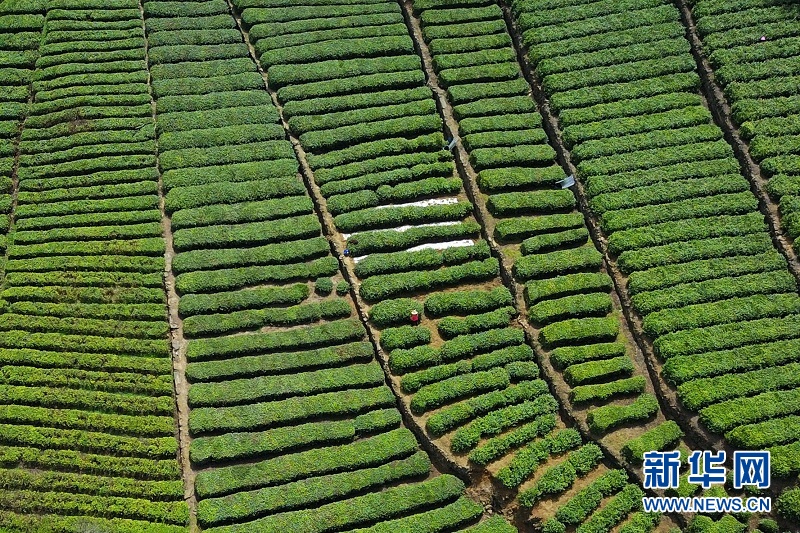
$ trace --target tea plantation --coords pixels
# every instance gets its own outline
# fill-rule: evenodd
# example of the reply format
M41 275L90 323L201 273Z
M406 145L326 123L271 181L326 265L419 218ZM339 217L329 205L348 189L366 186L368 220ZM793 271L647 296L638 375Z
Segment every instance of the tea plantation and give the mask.
M367 533L727 533L800 531L800 200L800 7L791 0L0 0L0 532L19 533ZM770 497L771 512L646 513L642 498L655 496ZM771 452L770 488L736 487L732 470L735 449ZM726 450L728 479L708 489L688 481L693 450ZM679 484L665 490L649 488L648 452L675 452L681 463Z

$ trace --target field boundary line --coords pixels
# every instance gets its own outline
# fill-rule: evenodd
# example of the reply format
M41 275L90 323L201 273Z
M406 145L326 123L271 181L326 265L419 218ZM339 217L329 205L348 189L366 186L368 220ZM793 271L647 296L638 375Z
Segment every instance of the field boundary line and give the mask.
M176 290L175 277L172 267L175 254L171 224L171 218L166 211L163 178L160 169L158 135L155 134L155 156L158 179L158 201L161 218L162 233L165 243L165 262L163 274L164 286L166 294L169 329L169 339L173 370L173 384L176 407L175 415L178 446L178 459L181 465L184 488L184 498L189 508L189 531L193 533L200 531L197 519L197 499L194 486L196 474L191 464L190 453L191 438L189 428L188 382L186 378L187 359L186 354L187 342L183 334L183 322L179 315L179 297ZM149 43L145 22L143 0L137 0L141 15L145 49L145 61L147 72L147 82L154 129L157 123L157 110L153 92L149 58Z
M725 139L732 148L741 168L741 172L750 184L751 190L758 200L759 209L767 220L770 236L774 245L787 261L790 270L800 285L800 260L792 245L792 240L783 231L778 203L773 200L766 191L767 180L763 177L760 165L752 158L748 144L741 136L732 118L730 104L716 78L697 30L693 13L685 0L674 0L691 47L691 52L697 64L697 70L701 80L701 88L708 107L716 124L723 132Z

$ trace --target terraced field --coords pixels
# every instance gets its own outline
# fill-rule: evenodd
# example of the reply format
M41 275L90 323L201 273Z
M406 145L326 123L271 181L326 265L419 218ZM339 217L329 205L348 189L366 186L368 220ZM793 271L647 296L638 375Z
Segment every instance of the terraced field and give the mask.
M797 236L797 12L789 0L703 0L691 5L653 0L301 0L0 0L0 276L0 532L494 532L599 533L795 531L800 523L800 306L793 239ZM665 493L642 489L644 452L679 449L684 464L691 449L770 449L775 509L771 515L644 513L641 498ZM754 494L728 484L704 491L707 496ZM670 495L700 494L684 475Z

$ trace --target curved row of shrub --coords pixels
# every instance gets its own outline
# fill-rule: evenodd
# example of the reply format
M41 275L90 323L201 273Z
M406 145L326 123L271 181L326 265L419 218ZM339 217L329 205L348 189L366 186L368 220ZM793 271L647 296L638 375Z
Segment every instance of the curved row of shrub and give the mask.
M373 305L369 313L374 324L381 329L380 342L388 354L390 369L399 377L412 414L429 417L429 428L438 438L451 431L459 434L450 451L461 455L497 434L489 419L511 432L543 414L552 414L555 401L540 387L539 372L521 329L511 326L515 314L510 293L500 285L498 260L490 256L487 244L478 240L478 226L471 221L472 206L467 200L441 132L442 124L398 4L388 1L357 2L345 5L321 3L320 9L334 17L352 15L346 29L298 10L288 11L280 1L237 1L261 59L284 110L291 131L297 135L337 228L344 233L362 298ZM517 157L489 137L474 137L487 162ZM452 80L487 78L481 67L460 62L453 57L449 71ZM494 456L496 460L536 437L533 433ZM530 152L529 157L552 157L552 149L545 145L546 151ZM509 196L503 209L514 210L520 202ZM272 31L267 30L275 16L284 21ZM413 310L420 316L420 326L410 322ZM373 24L376 17L382 21L380 30Z
M540 330L539 340L546 349L584 349L607 344L620 358L586 364L584 369L569 365L564 369L576 403L590 404L589 410L600 404L643 393L645 377L627 378L634 367L623 343L617 342L619 323L612 313L611 279L600 271L603 260L592 244L572 192L555 186L565 176L556 161L527 82L522 76L501 9L490 2L469 0L454 3L435 0L418 0L412 3L441 85L445 90L458 123L460 140L469 157L491 218L486 223L507 254L516 258L513 271L517 279L527 283L528 317ZM558 429L552 414L535 407L549 397L532 398L509 391L484 394L434 414L428 420L427 429L437 435L466 423L469 416L482 415L453 433L451 449L468 454L469 461L494 469L491 464L507 456L508 465L495 473L499 482L513 489L532 477L540 463L561 464L565 452L583 443L576 431ZM435 350L422 346L393 351L389 363L410 360L439 365L403 375L403 388L435 373L448 383L491 360L492 353L466 361L448 362L451 324L474 324L473 328L488 329L497 311L487 311L477 295L463 295L464 304L451 308L464 318L447 316L436 324L445 344ZM443 314L440 303L451 294L429 298L424 305L432 320ZM373 307L373 320L384 316L382 304ZM484 335L467 330L453 340ZM598 367L616 363L616 369ZM524 403L513 405L511 398Z
M800 148L798 148L800 108L797 104L797 61L800 56L800 45L797 38L799 28L794 7L780 2L764 3L752 1L731 1L715 2L697 1L691 6L705 53L731 105L731 114L741 130L742 135L749 141L751 154L760 164L768 180L766 187L770 195L779 202L784 227L792 238L797 238L800 233L797 205L800 194Z
M154 125L150 106L142 19L137 1L64 0L57 2L3 2L0 6L0 84L3 88L0 106L0 234L8 230L12 138L19 138L18 196L8 247L3 299L1 364L3 455L0 530L32 531L55 528L66 531L89 527L106 530L175 533L185 530L189 521L175 436L172 372L162 280L165 248L160 223Z
M728 402L779 389L796 389L793 380L768 378L792 367L793 358L778 348L799 338L794 325L798 315L796 283L769 237L765 220L721 130L715 125L699 91L700 84L678 9L669 2L656 0L645 5L584 1L556 8L542 0L514 0L511 11L522 32L522 40L576 163L592 209L597 215L621 270L628 276L633 305L660 356L667 360L663 377L680 385L678 395L687 409L703 411L702 421L709 429L737 437L737 446L786 445L782 437L770 443L738 424L768 423L793 412L789 407L779 412L751 407L747 417L729 416ZM788 78L795 75L790 64L799 49L793 44L795 23L778 24L792 9L779 2L729 1L694 3L699 30L719 78L734 100L734 116L749 121L745 131L755 136L752 149L777 176L769 183L773 193L791 193L795 143L790 136L793 110L785 105ZM593 426L644 415L638 408L624 414L615 407L592 418ZM765 119L763 137L756 134L760 118ZM637 457L640 444L635 440L629 453ZM779 130L784 123L788 128L786 136Z
M434 438L450 435L450 451L463 460L486 466L509 456L514 463L525 452L526 446L534 446L556 429L556 402L550 394L535 362L533 350L527 344L522 330L510 325L515 313L510 292L501 286L487 292L482 290L432 291L424 298L399 298L382 301L371 307L370 318L381 329L381 344L388 353L390 370L400 377L401 390L408 394L410 411L417 415L429 414L425 427ZM423 323L416 327L409 324L410 312L417 309ZM541 461L551 454L545 447ZM366 277L365 282L381 277ZM579 445L582 439L575 433Z
M798 222L800 188L800 152L798 148L800 108L797 104L797 63L800 58L800 44L797 37L800 26L797 21L795 6L781 2L762 3L746 0L715 2L698 1L692 4L692 10L702 42L702 51L708 59L731 107L731 114L742 135L749 143L751 156L760 163L768 194L779 203L782 226L795 241L800 233ZM779 410L766 408L769 394L758 394L752 405L742 406L748 413L738 408L732 413L723 409L737 400L726 401L702 410L703 419L718 430L729 431L731 436L743 434L754 436L743 427L736 434L735 424L753 423L796 412L788 403ZM797 441L786 445L777 434L774 442L784 445L775 469L782 477L800 471L800 457L796 453ZM738 349L754 356L749 359L759 362L758 368L783 363L769 359L774 343ZM750 371L741 375L741 380L749 382L750 394L763 391L764 381ZM797 391L796 385L780 381L769 385L769 389L787 388L789 395ZM746 371L754 367L745 365L735 371ZM761 396L763 402L754 402Z
M322 2L315 7L289 9L282 3L267 0L233 2L240 10L258 56L283 107L290 131L299 138L337 227L346 234L350 257L365 261L358 274L366 280L360 289L363 297L373 302L413 290L426 291L440 284L454 285L497 277L487 255L477 256L467 249L463 258L455 248L444 253L455 253L451 259L437 258L437 249L447 249L449 242L464 244L478 237L478 229L471 219L471 206L464 198L460 181L454 175L453 159L443 148L442 124L406 27L399 5L388 1L368 1L344 5ZM466 256L488 260L482 265L467 265ZM400 252L411 248L419 251L407 256ZM327 19L319 18L317 11L326 13ZM382 274L367 283L366 277Z
M2 59L3 74L0 78L0 87L2 91L1 99L3 110L0 114L0 252L4 253L7 245L7 233L10 227L12 202L12 173L14 169L15 152L14 145L18 137L21 124L28 112L27 106L30 95L29 87L39 53L41 38L41 31L44 24L44 4L40 2L25 3L15 2L6 2L0 9L0 15L3 21L3 28L0 34L0 55Z
M237 2L257 53L284 108L290 130L298 136L338 228L349 235L348 244L350 256L372 262L367 256L376 252L390 253L437 243L460 242L477 238L477 228L472 224L470 203L458 200L464 196L459 179L453 177L453 160L443 149L442 125L429 89L425 88L420 59L415 53L399 6L391 2L364 2L345 6L319 4L332 19L319 21L310 9L287 10L281 3L261 2ZM408 285L426 291L434 284L479 281L496 275L490 270L454 266L450 272L413 275L415 264L397 265L391 274L363 285L361 295L372 301L397 295ZM337 17L349 21L346 27L339 25ZM434 270L436 265L430 263L423 269Z
M591 361L561 359L559 367L571 389L571 399L576 405L587 406L590 414L597 406L614 401L626 401L643 393L647 379L638 372L619 339L620 327L611 298L611 279L602 272L602 256L593 245L572 191L559 188L556 181L566 178L549 143L528 84L521 72L501 9L478 0L451 2L418 0L413 3L441 85L446 91L458 123L461 141L477 174L477 185L486 196L486 208L491 216L488 225L505 253L514 258L513 273L518 281L525 282L529 321L539 330L539 341L553 359L557 350L589 350L604 346ZM515 466L533 448L540 461L549 457L544 438L519 451L510 462ZM599 430L606 433L627 420L620 418L618 423L605 425ZM644 418L649 418L658 410L650 408Z
M622 524L619 531L635 531L650 532L657 526L660 520L660 515L655 513L634 512L641 508L641 499L644 494L636 485L627 483L627 475L624 470L609 470L593 480L584 488L577 492L556 511L555 516L548 518L543 524L543 532L564 532L569 525L578 525L576 530L582 533L611 531ZM603 499L608 500L601 506Z
M264 81L224 0L202 2L148 2L144 4L156 106L160 162L177 253L173 265L188 359L190 458L199 471L195 484L198 522L206 531L312 531L336 525L342 530L358 527L390 528L395 522L433 520L447 528L475 523L483 514L482 506L463 496L464 485L449 475L426 481L432 464L411 432L403 426L394 398L349 296L350 286L342 278L299 172L299 166ZM246 23L254 20L259 12L268 11L267 22L251 29L265 35L303 16L304 8L272 9L256 7L242 11ZM376 133L347 126L346 120L338 122L337 137L313 136L313 120L306 125L308 141L323 147ZM299 58L316 47L295 34L294 54ZM405 188L397 184L389 194L404 199ZM438 401L431 393L427 406Z

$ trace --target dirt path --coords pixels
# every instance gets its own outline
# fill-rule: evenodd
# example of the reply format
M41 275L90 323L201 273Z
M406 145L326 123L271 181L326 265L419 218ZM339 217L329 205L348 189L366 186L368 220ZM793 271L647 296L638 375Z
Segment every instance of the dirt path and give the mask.
M176 406L175 414L178 444L178 459L182 468L184 488L184 498L189 508L189 531L193 533L200 530L197 523L197 500L194 488L196 473L191 464L190 455L191 437L189 431L189 407L188 402L189 386L186 376L187 361L186 356L187 342L183 334L183 322L179 315L179 298L175 286L175 276L172 270L172 264L175 255L171 225L171 218L166 212L164 186L160 170L158 142L156 137L156 163L158 171L158 191L162 233L165 243L165 262L163 276L166 295L169 326L169 339L172 357L174 395ZM152 88L152 79L149 66L149 44L144 23L144 12L142 0L138 0L145 43L145 63L147 67L147 81L150 98L153 122L157 121L155 101Z

